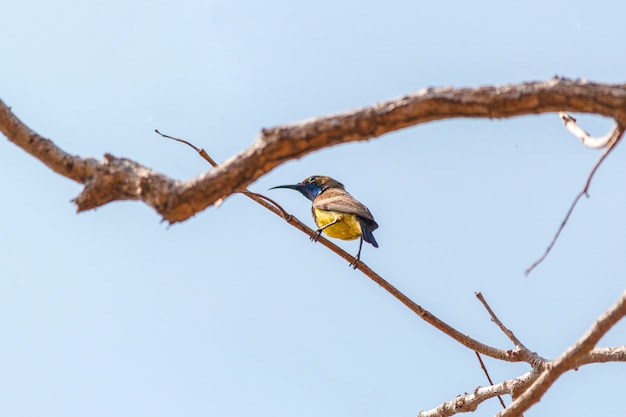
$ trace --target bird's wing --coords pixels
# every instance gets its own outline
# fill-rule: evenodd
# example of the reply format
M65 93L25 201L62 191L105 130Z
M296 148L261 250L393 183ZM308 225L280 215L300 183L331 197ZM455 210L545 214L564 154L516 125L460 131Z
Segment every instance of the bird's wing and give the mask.
M355 214L363 219L367 220L371 230L377 229L377 225L371 213L368 208L357 200L344 190L338 189L328 189L321 193L314 199L313 206L315 208L328 211L335 211L345 213Z

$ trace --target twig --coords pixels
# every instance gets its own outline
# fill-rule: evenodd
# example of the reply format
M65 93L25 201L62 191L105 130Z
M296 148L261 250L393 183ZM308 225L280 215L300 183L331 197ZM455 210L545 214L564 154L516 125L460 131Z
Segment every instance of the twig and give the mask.
M548 361L529 349L515 336L513 332L504 325L491 308L484 297L481 292L476 292L475 295L486 309L492 320L509 339L514 345L520 357L524 358L524 361L530 364L533 368L538 369L543 368Z
M610 329L622 318L626 315L626 292L624 292L617 302L604 313L597 320L581 338L556 359L550 362L535 381L531 384L525 392L515 398L508 408L498 413L495 417L518 417L529 408L540 400L543 395L556 380L564 373L569 370L576 368L579 361L587 355L593 348L604 334Z
M261 194L255 193L246 189L238 192L245 195L259 204L278 215L286 219L290 216L280 205L270 198ZM186 140L161 133L158 129L154 129L156 133L165 138L171 139L185 144L191 147L214 168L218 166L218 165L208 154L203 148L199 148Z
M486 367L482 359L481 355L477 352L475 352L477 358L480 364L481 368L486 376L489 383L492 387L494 385L492 380ZM498 398L503 408L507 408L503 400L501 395L497 395Z
M624 129L618 124L613 130L607 143L604 151L592 168L583 188L575 198L561 224L557 230L552 240L542 255L531 265L525 270L525 275L528 276L532 270L540 264L546 258L553 248L571 215L582 196L588 196L588 192L592 179L599 167L619 142L623 135Z
M501 330L513 343L516 346L525 347L521 341L513 334L513 332L503 325L503 324L496 315L488 304L481 292L476 292L475 295L478 299L483 305L491 317L491 319Z

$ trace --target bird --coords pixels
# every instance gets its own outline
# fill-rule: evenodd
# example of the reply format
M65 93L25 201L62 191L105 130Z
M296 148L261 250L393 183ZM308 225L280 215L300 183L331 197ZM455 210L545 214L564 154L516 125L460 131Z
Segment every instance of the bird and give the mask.
M360 257L362 246L364 240L378 249L378 244L372 233L377 229L378 225L368 208L347 192L343 184L331 177L319 175L314 175L308 177L296 184L275 186L269 189L283 188L297 190L312 202L312 212L313 218L318 228L315 235L310 238L316 243L322 232L331 237L346 240L354 240L360 237L359 248L354 260L350 265L355 270Z

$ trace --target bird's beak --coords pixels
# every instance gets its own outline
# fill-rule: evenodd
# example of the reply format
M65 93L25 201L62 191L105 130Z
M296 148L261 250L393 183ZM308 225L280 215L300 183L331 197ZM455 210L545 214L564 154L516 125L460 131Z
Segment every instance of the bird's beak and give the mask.
M301 183L290 185L286 185L276 186L269 189L274 189L283 188L295 190L299 192L308 199L312 201L318 193L310 187L310 184L301 182Z
M302 184L295 184L293 185L282 185L269 188L271 189L269 190L274 189L282 188L291 189L299 191L303 190L302 189Z

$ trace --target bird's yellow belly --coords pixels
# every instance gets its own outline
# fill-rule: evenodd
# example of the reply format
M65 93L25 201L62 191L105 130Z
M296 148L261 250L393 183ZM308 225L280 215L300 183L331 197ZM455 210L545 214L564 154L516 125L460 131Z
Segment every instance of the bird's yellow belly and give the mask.
M316 224L320 228L336 221L336 223L324 229L322 232L331 237L346 240L353 240L359 238L361 235L361 228L356 216L352 214L314 209L313 211Z

